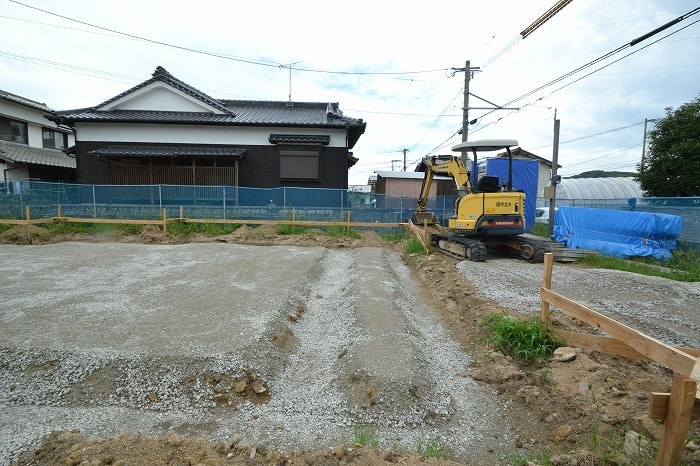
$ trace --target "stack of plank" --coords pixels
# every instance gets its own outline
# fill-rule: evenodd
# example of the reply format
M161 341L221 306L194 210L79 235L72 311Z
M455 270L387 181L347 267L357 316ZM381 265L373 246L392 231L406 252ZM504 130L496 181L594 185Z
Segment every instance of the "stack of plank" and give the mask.
M560 243L550 238L551 239L547 239L550 250L553 254L553 257L556 262L575 262L586 255L597 254L597 250L587 249L571 249ZM520 236L535 238L542 241L542 237L532 235L527 233Z

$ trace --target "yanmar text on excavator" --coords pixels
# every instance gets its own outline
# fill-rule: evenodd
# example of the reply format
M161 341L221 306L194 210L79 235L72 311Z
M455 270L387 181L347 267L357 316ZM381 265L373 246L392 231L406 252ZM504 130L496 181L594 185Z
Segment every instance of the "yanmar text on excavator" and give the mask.
M440 225L437 216L426 209L430 188L435 175L449 176L455 181L458 197L455 204L455 214L448 219L447 232L431 233L431 243L443 252L461 259L468 259L472 261L486 261L487 249L494 249L521 257L532 262L543 262L544 253L549 250L548 241L544 239L540 240L530 235L525 236L525 195L523 191L514 189L512 171L513 165L511 148L518 145L518 141L507 139L494 139L463 142L452 147L452 151L473 153L473 165L478 174L478 165L477 152L507 151L508 157L508 179L501 183L497 176L489 176L473 177L471 172L467 170L460 156L434 156L425 160L426 168L417 208L410 220L417 225ZM471 178L479 178L475 183Z

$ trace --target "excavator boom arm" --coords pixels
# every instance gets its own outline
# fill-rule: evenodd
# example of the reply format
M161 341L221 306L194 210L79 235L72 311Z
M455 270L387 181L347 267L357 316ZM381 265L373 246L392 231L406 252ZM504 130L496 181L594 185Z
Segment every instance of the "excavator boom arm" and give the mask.
M426 162L426 170L418 202L417 212L425 212L426 207L431 185L435 175L446 175L451 177L454 181L458 190L466 189L468 193L473 191L470 180L470 174L466 169L461 159L455 156L447 158L430 157Z

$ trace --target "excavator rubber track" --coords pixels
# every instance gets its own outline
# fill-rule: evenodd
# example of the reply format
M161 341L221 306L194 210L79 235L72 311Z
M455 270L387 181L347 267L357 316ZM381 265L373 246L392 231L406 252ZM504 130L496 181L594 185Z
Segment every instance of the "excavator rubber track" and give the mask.
M510 237L498 237L479 239L470 238L452 234L431 234L431 244L439 249L442 253L458 259L479 262L485 261L490 249L499 254L504 254L526 260L532 263L542 263L544 259L544 254L552 251L551 244L549 240L531 235L521 235Z
M487 248L485 244L479 240L448 234L431 234L431 244L436 247L445 254L461 260L469 260L475 262L482 262L486 260L487 254Z

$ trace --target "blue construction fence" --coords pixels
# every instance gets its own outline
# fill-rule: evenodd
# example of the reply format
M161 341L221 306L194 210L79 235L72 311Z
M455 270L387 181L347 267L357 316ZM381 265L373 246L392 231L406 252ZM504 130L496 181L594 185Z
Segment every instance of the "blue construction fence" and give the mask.
M295 220L324 221L345 221L349 211L351 220L357 222L398 223L407 221L417 206L417 198L390 196L339 189L298 188L292 187L268 188L256 188L229 186L153 185L89 185L26 181L4 182L0 200L0 218L25 219L26 206L30 207L31 219L56 217L59 204L64 217L87 218L159 219L166 208L168 217L179 217L181 208L185 218L279 220L291 219L293 210ZM446 218L454 212L454 197L452 201L430 199L429 208L437 210L442 217Z
M348 211L353 222L399 223L408 221L417 206L417 198L393 196L339 189L297 188L293 187L257 188L226 186L154 185L90 185L26 181L0 183L0 218L25 219L26 206L30 206L31 218L55 218L60 204L63 216L85 218L160 219L164 207L169 217L179 217L181 207L185 218L226 219L289 220L293 210L296 220L333 221L346 220ZM576 200L556 199L556 205L563 205L620 210L633 210L682 216L683 228L678 241L700 246L700 197L683 198L651 198ZM436 214L443 225L453 215L456 195L429 198L427 209ZM545 199L537 199L537 207L548 206Z

